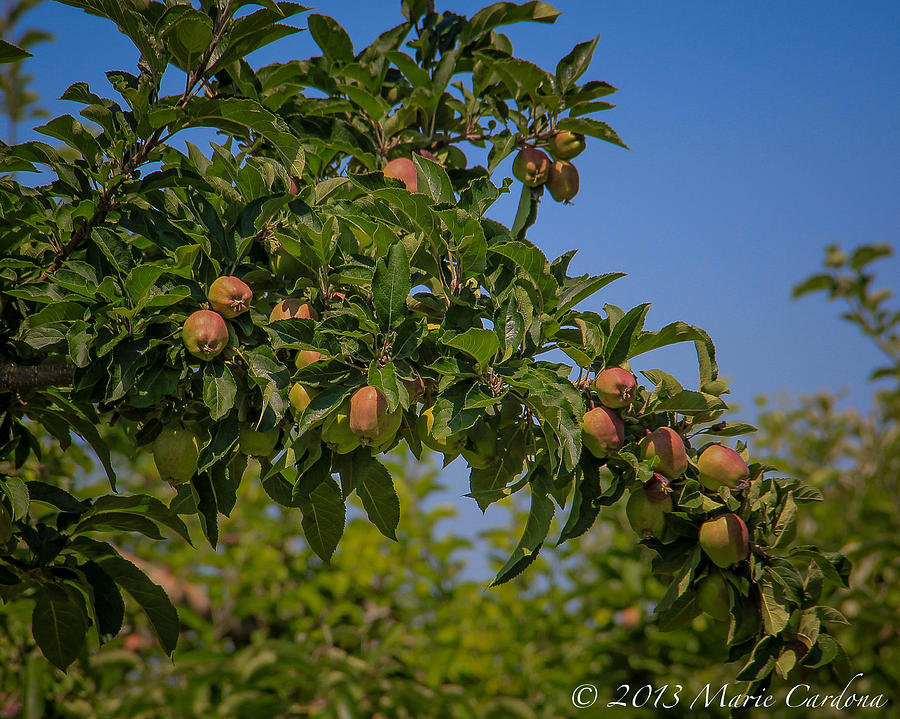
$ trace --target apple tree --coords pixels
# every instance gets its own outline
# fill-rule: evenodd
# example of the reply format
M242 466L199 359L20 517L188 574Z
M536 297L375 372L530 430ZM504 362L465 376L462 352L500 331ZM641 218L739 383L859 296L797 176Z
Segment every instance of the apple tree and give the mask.
M64 669L89 640L102 642L121 629L125 594L144 610L165 652L177 643L178 617L165 592L103 536L124 531L191 542L182 516L195 514L210 545L219 542L219 516L237 512L236 491L251 457L270 500L296 510L310 548L327 561L339 544L352 494L384 537L393 539L402 515L395 480L380 456L396 447L463 458L470 469L468 494L482 509L523 492L530 513L517 545L493 583L504 583L529 568L560 513L558 543L575 540L591 529L602 508L623 500L638 539L657 553L652 570L670 583L656 610L662 628L681 626L703 610L720 621L731 658L746 660L738 676L756 685L801 663L813 669L844 657L826 626L838 613L818 603L826 582L844 586L850 566L841 555L794 543L798 505L822 499L819 491L797 479L772 476L738 438L754 428L727 420L713 343L703 330L680 321L655 330L643 326L649 305L581 307L622 274L568 275L573 250L551 261L528 237L543 201L570 202L580 190L574 157L626 145L597 114L610 109L611 84L583 80L598 39L578 43L550 72L518 56L502 27L522 21L552 23L559 14L548 2L496 3L467 18L420 0L403 0L400 22L360 49L335 20L290 2L66 0L115 24L141 52L137 68L106 73L115 98L78 81L61 96L81 108L34 129L68 148L36 141L0 146L0 223L2 315L0 326L0 594L6 602L33 602L33 637L50 662ZM38 426L61 444L88 443L106 469L110 492L88 497L47 477L25 481L16 469L40 452ZM137 451L152 451L161 479L173 485L168 503L145 494L119 493L104 428L121 425ZM700 371L696 388L648 364L636 375L638 357L680 341L695 345ZM244 58L254 50L298 31L299 16L322 54L254 69ZM519 208L509 227L488 216L499 196L519 190ZM198 128L221 134L207 152L177 135ZM512 155L514 179L493 177L500 163ZM164 79L184 76L183 91L165 96ZM1 59L18 60L25 54L5 43Z

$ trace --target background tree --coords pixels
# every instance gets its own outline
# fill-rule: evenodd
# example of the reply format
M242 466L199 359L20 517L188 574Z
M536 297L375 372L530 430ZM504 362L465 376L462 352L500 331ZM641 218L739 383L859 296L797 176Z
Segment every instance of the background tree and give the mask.
M17 32L17 27L24 14L39 4L42 0L4 0L0 14L0 49L7 60L0 68L0 109L7 119L7 140L12 144L16 142L18 125L32 119L48 116L46 111L38 105L39 98L35 92L29 88L33 77L23 72L23 63L15 58L27 57L29 49L42 42L47 42L53 40L53 35L43 30L29 29Z
M534 563L559 510L565 513L557 543L585 535L600 512L630 492L625 512L669 586L655 608L663 628L682 626L704 610L723 623L720 641L729 658L746 661L738 676L757 688L800 662L813 669L844 657L823 622L838 615L818 604L825 579L843 586L850 566L842 556L794 545L797 505L822 499L818 490L796 479L769 477L739 441L734 450L719 444L754 428L727 422L713 344L704 331L678 321L657 331L643 330L647 304L626 311L608 303L602 315L575 308L620 275L567 276L572 251L551 262L527 238L545 189L563 203L579 190L573 160L589 137L624 145L610 126L589 116L608 109L612 85L594 80L580 85L598 39L579 44L550 73L518 57L499 27L518 21L552 22L559 13L545 2L492 4L469 19L416 2L402 4L404 20L359 52L335 20L313 13L307 24L323 55L253 70L243 58L254 49L297 31L283 22L304 9L291 3L202 2L140 5L74 0L71 4L112 20L142 51L137 75L117 70L107 75L125 107L78 82L66 91L89 125L66 114L37 129L79 152L73 161L40 141L0 147L0 169L9 172L50 168L51 182L33 189L5 176L0 187L2 266L3 437L3 598L34 603L32 633L44 656L63 669L83 651L86 637L102 642L119 633L125 617L122 589L141 606L164 650L173 651L180 632L177 614L162 587L102 537L106 531L189 537L183 516L194 516L211 546L220 543L220 519L234 511L249 455L258 459L260 486L276 504L300 511L304 536L321 559L330 559L344 531L348 498L355 494L372 524L393 540L400 524L400 502L393 476L378 457L402 443L418 458L424 446L452 458L461 452L471 468L469 493L482 509L521 490L528 496L525 526L493 581L499 586ZM157 469L174 487L164 502L150 493L106 494L93 498L63 489L53 476L26 481L21 475L44 429L67 449L75 432L95 450L115 491L116 475L105 430L120 426L135 446L152 448ZM700 376L696 391L658 368L641 372L650 385L640 387L629 363L651 350L686 340L696 346ZM493 185L490 171L515 151L514 173L522 183L520 207L510 229L484 214L512 182ZM214 128L227 136L207 157L191 143L183 153L169 142L183 128ZM179 70L186 76L182 93L161 97L161 78ZM487 151L487 167L471 166L459 146ZM537 359L555 350L575 365Z

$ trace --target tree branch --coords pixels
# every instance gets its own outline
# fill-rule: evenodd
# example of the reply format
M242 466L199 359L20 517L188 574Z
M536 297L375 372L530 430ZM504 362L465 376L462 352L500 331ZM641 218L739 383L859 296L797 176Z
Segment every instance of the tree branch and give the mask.
M0 364L0 391L13 391L54 386L71 386L73 382L75 366L71 365L44 365L30 366L11 364Z

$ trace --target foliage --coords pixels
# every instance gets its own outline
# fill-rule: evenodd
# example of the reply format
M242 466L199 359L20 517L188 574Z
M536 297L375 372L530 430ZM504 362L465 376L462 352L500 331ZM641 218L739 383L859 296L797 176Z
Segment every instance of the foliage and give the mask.
M822 291L848 308L842 316L855 325L884 353L888 363L871 374L882 386L872 397L873 408L867 413L841 406L841 397L827 392L807 397L783 409L764 402L756 449L781 471L806 476L811 484L820 489L826 501L820 510L805 516L800 529L805 536L815 536L822 545L839 547L853 562L850 591L829 598L853 626L835 627L835 633L853 659L854 671L864 672L869 693L890 695L900 683L897 648L898 626L896 608L900 603L900 544L896 529L900 508L900 344L897 331L900 313L888 306L892 290L873 286L872 262L893 253L886 245L864 245L845 255L838 247L827 248L824 271L805 280L795 288L795 296ZM841 507L839 514L827 509L831 507ZM853 388L854 395L859 396L861 388Z
M469 494L481 508L524 491L529 509L522 535L493 581L497 586L519 575L535 561L558 511L565 512L558 543L585 535L602 509L651 478L660 461L640 444L648 431L667 426L688 449L662 534L642 541L657 554L652 568L670 584L656 609L662 629L682 626L699 613L694 587L712 568L696 544L700 525L720 513L739 513L750 528L754 552L730 569L730 622L723 638L731 659L747 660L738 676L757 688L801 662L815 668L844 656L819 619L824 581L845 586L849 565L841 555L794 544L797 506L822 497L801 480L764 476L770 467L751 461L749 482L712 493L699 485L694 460L706 441L742 435L754 428L724 421L726 385L719 379L713 344L703 330L681 322L645 331L646 304L625 310L606 303L602 314L575 308L621 275L567 276L572 251L550 262L525 235L537 217L543 186L525 188L511 229L485 215L511 181L495 186L490 173L518 147L543 147L561 130L624 145L610 126L589 116L612 107L602 99L616 90L604 81L579 84L598 40L578 44L550 73L517 56L500 27L519 21L552 22L559 13L545 2L497 3L469 17L432 11L425 2L403 2L404 20L359 52L334 19L311 13L306 22L323 55L254 69L243 58L253 50L297 31L283 21L306 10L289 2L120 3L103 0L71 0L67 3L112 20L142 52L137 75L118 69L106 75L121 100L106 99L79 81L62 98L82 104L83 122L67 114L36 129L77 151L75 160L42 141L0 147L0 171L50 173L49 183L31 188L6 175L0 180L2 321L0 382L5 532L0 579L4 601L34 601L32 632L45 657L62 669L81 654L87 637L103 642L119 633L124 621L123 589L143 610L164 651L172 653L178 638L178 617L164 590L104 538L109 531L188 540L184 517L194 515L211 547L219 545L221 516L232 515L247 462L241 430L279 435L272 452L259 458L261 487L275 503L300 512L303 532L314 552L327 561L344 535L348 497L357 494L370 521L390 539L402 525L396 479L378 457L401 443L420 457L419 405L430 410L429 442L445 442L448 460L460 449L471 467ZM623 437L600 458L582 448L581 416L594 404L591 376L677 341L695 344L701 374L695 391L660 369L647 369L633 404L616 415ZM116 471L102 427L120 425L137 448L148 448L166 428L193 434L199 446L195 473L164 501L149 493L116 493ZM89 498L64 490L51 476L25 482L19 469L39 453L38 424L67 449L74 433L92 446L114 493ZM255 294L251 309L228 320L228 346L221 354L187 353L180 336L184 319L205 307L210 284L222 275L240 277ZM190 142L183 153L169 141L185 128L211 128L227 136L208 156ZM406 156L415 164L417 192L378 171L387 160ZM351 398L364 385L378 389L368 422L379 431L363 435ZM443 151L459 145L488 151L486 169ZM163 74L182 71L187 79L181 95L159 96ZM313 400L295 414L287 400L292 381L309 388ZM285 296L307 308L284 320L269 312ZM155 445L157 462L184 465L187 450L174 459ZM538 358L550 350L564 354L578 368ZM319 361L294 363L297 352L318 352ZM810 648L801 659L790 646L800 637ZM424 396L411 391L422 380Z

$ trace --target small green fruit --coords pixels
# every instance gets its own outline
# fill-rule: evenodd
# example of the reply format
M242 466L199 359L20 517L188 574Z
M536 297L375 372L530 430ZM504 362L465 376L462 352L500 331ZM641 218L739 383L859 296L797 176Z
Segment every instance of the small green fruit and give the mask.
M271 257L271 270L274 275L283 281L288 280L295 280L303 274L303 266L297 259L283 251L278 251Z
M671 497L666 495L664 499L657 501L652 500L643 489L632 492L626 505L626 515L633 530L641 537L661 537L665 527L665 514L672 511L673 507Z
M697 461L700 483L709 490L716 491L723 485L732 489L749 480L750 474L748 466L737 452L723 445L713 444L702 451Z
M728 621L730 617L731 601L731 593L728 582L721 574L715 573L703 578L697 586L697 602L701 610L720 621Z
M550 167L546 183L547 188L555 201L568 203L577 195L580 185L580 180L578 172L573 163L558 160Z
M351 396L350 403L349 421L351 431L358 437L363 445L379 445L393 437L399 427L401 416L399 409L392 413L388 412L387 400L383 394L377 387L367 386L358 390Z
M594 384L599 400L604 406L615 409L626 407L632 403L635 398L637 386L634 375L629 371L619 367L612 367L602 370L596 377Z
M465 441L465 435L462 433L450 436L441 439L437 439L432 435L434 422L433 406L425 409L421 414L417 423L417 431L420 441L426 446L435 451L454 456L458 455Z
M699 537L700 546L713 562L722 569L748 558L750 549L748 528L742 519L736 514L730 513L704 523L700 528Z
M332 450L339 454L346 454L352 452L360 446L360 439L351 431L349 419L349 407L345 404L329 417L323 426L322 439Z
M304 411L308 406L316 393L308 389L300 383L294 383L289 392L289 401L294 411L298 414Z
M660 427L649 434L640 442L644 458L649 459L653 457L659 457L659 462L655 469L670 479L676 479L684 473L688 466L688 462L684 444L679 434L669 427Z
M325 359L324 355L316 351L308 350L299 350L296 355L295 360L295 366L298 371L309 365Z
M229 337L227 325L221 315L210 310L198 310L190 315L185 321L182 330L182 340L188 352L194 356L207 361L212 359L222 352L227 345Z
M246 311L249 307L253 297L253 293L248 285L236 277L230 276L223 276L216 279L211 285L207 297L213 309L224 317L230 319L236 317Z
M597 458L606 457L608 452L618 450L624 443L624 425L620 417L613 411L605 407L597 407L584 414L582 421L582 437L584 446Z
M271 455L277 443L280 436L280 432L277 428L263 432L254 429L250 427L242 426L239 431L239 448L240 452L246 455L257 457L267 457Z
M184 427L178 426L171 426L164 429L153 443L152 450L155 464L160 475L163 479L173 484L189 481L197 471L199 452L199 443L195 434Z
M582 152L586 146L585 136L579 133L575 133L568 131L558 131L549 141L547 147L548 151L555 160L571 160Z
M528 187L536 187L547 181L551 163L550 159L543 151L530 147L524 147L517 155L513 163L513 175Z

